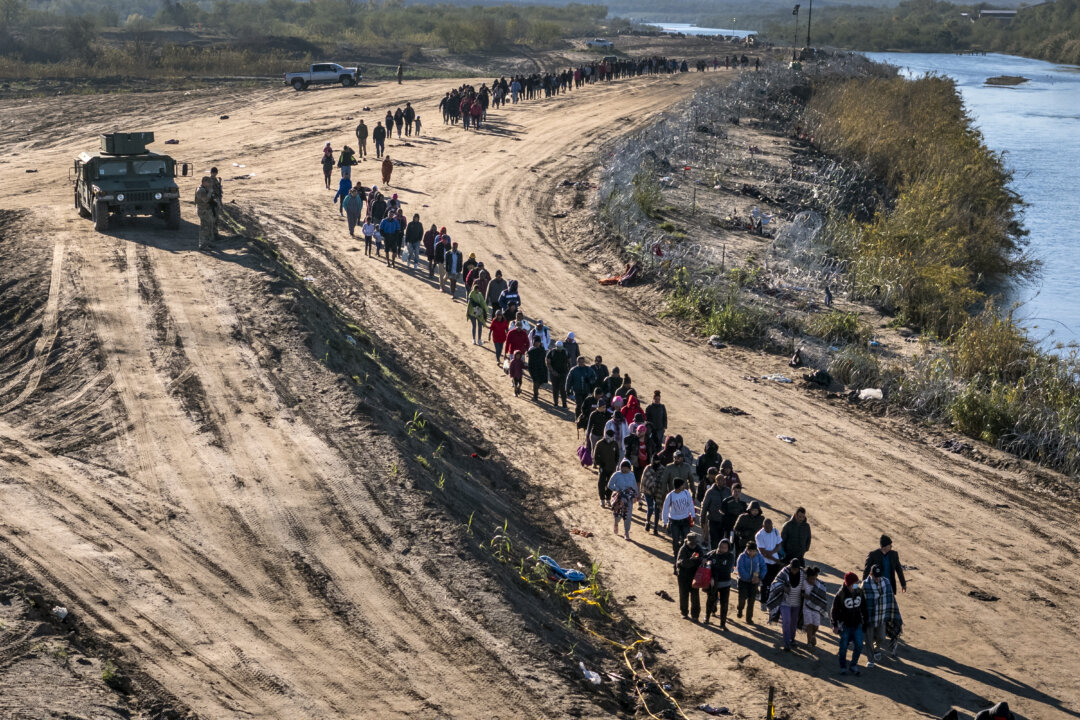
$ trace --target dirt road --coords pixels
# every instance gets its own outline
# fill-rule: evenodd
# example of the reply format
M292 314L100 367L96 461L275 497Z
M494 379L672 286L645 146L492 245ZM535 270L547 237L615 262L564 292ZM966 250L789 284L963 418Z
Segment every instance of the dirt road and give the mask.
M996 471L931 446L904 426L851 413L792 386L744 379L787 369L777 358L735 350L713 351L641 310L634 292L600 287L575 251L579 224L560 225L551 212L562 179L586 180L608 140L645 122L716 74L625 81L492 113L486 132L444 127L435 106L448 83L438 81L346 91L211 93L6 103L0 186L3 207L28 211L3 230L27 252L10 261L39 264L43 299L30 332L0 378L0 540L30 571L79 600L95 625L132 654L162 684L207 717L344 717L355 716L555 717L594 713L576 690L520 642L522 621L508 611L505 638L477 619L466 588L446 588L416 555L389 557L397 508L380 501L380 484L290 403L268 372L238 299L259 273L232 244L208 255L194 252L195 226L171 235L151 221L137 221L100 236L74 212L64 175L72 157L115 124L109 113L125 112L125 125L179 140L178 157L252 179L225 182L226 198L260 221L270 241L288 241L307 261L297 272L351 282L372 330L436 383L460 382L447 407L476 427L566 524L593 529L597 536L580 541L631 618L658 639L692 696L758 717L770 684L780 691L780 710L793 717L910 717L1007 699L1027 718L1076 717L1076 505L1043 493L1024 472ZM573 463L574 429L563 414L513 397L489 350L469 345L465 308L423 278L364 257L322 187L318 158L324 141L340 148L361 116L371 125L407 98L420 110L425 136L388 143L397 165L390 187L428 224L445 225L464 250L521 282L525 309L630 374L643 397L662 387L673 426L697 450L711 437L734 462L748 491L779 524L799 505L807 507L815 538L809 557L822 567L831 590L889 532L907 567L910 592L899 599L907 623L900 657L848 683L836 676L831 633L815 655L780 653L774 628L733 623L727 635L679 620L677 610L653 592L675 592L668 541L635 531L632 544L608 533L610 517L595 501L595 480ZM380 184L375 163L362 163L353 178ZM722 415L722 406L738 406L749 416ZM363 432L342 424L341 438Z

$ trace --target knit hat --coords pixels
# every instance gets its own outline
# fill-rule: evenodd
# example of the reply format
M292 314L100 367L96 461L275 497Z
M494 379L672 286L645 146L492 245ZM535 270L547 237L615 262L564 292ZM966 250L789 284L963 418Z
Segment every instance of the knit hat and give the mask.
M791 560L789 564L790 567L796 569L801 569L803 565L802 560L796 557Z
M882 574L882 568L876 564L871 567L871 575L874 577L880 577Z
M892 544L891 538L887 535L883 534L880 538L880 547L885 547Z
M475 259L475 253L470 253L469 258L471 259Z
M563 348L563 342L561 341L557 341L556 344L556 348Z
M572 331L567 334L567 338L565 338L569 341L573 341L575 339L575 335L573 331Z
M852 572L847 572L844 577L844 584L847 586L854 586L858 581L858 576Z
M748 507L748 512L755 510L761 511L760 503L757 501L752 501Z
M446 232L446 227L444 226L442 227L441 227L439 231L441 234L445 234Z

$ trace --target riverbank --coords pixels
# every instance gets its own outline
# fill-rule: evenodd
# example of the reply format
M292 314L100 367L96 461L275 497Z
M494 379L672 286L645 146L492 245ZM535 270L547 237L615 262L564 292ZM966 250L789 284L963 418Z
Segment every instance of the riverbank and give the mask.
M616 149L600 183L595 215L617 249L665 290L663 315L679 318L716 343L743 343L790 355L798 351L823 388L880 391L886 408L949 427L1019 456L1074 475L1080 470L1075 412L1080 403L1077 355L1047 356L1006 314L999 318L992 310L994 285L1030 277L1037 267L1023 252L1024 234L1008 171L972 129L952 82L938 77L906 82L886 67L843 55L808 69L808 75L793 77L779 60L760 73L746 73L729 88L701 92L691 103ZM938 117L942 122L925 124L919 117Z

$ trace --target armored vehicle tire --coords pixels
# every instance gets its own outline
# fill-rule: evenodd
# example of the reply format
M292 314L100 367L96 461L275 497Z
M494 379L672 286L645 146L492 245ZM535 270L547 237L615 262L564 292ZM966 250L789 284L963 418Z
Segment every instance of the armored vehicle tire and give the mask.
M292 85L296 91L301 91L306 88L306 84L302 78L296 78L292 81Z
M91 212L82 205L79 199L78 193L76 190L75 197L75 205L81 217L86 218L91 217Z
M95 201L93 209L93 217L96 230L100 232L107 231L109 224L109 214L108 203L105 201Z
M180 227L180 204L179 199L175 199L170 204L166 214L166 225L169 230L178 230Z
M342 87L351 87L354 83L352 77L347 75L343 75L340 79L340 84L341 82Z

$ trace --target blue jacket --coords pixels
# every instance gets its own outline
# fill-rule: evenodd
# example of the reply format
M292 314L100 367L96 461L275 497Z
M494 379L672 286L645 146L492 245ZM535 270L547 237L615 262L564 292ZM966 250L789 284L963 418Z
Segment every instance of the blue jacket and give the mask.
M736 563L737 573L740 580L747 582L751 580L754 572L758 573L759 578L764 578L766 571L766 565L760 552L752 558L744 551L738 558Z
M364 209L364 202L358 195L354 196L347 194L342 202L342 206L345 210L345 211L358 216L362 214Z
M344 199L348 194L352 187L352 181L348 178L342 178L339 182L339 187L337 193L332 201L336 203L339 199Z
M394 219L387 217L380 222L379 227L380 232L384 238L390 238L399 230L399 223Z

